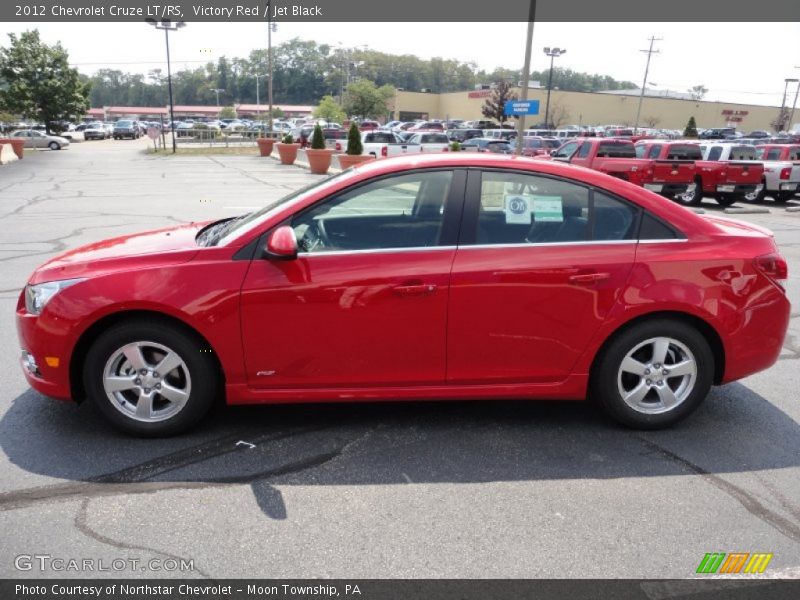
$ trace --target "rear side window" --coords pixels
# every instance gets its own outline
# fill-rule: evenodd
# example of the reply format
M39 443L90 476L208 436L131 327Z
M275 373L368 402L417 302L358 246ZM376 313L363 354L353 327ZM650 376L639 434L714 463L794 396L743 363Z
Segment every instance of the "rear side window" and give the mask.
M656 240L683 239L683 236L678 233L674 229L652 215L646 212L643 216L639 234L639 240Z
M779 160L780 156L781 150L777 148L771 148L773 149L769 149L766 153L766 156L763 158L766 160Z
M598 145L597 157L618 158L636 158L636 151L633 145L629 143L609 142L603 142Z
M649 158L657 158L660 153L662 145L652 145L647 154L648 159Z
M506 172L485 172L482 177L476 240L478 245L491 245L561 243L592 241L611 241L635 239L635 234L639 209L602 192L568 181L527 174Z

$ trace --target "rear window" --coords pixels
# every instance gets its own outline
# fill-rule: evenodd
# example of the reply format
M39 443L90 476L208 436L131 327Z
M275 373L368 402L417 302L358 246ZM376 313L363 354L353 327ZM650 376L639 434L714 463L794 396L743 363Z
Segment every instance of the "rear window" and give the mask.
M756 156L756 153L754 148L750 146L739 146L731 149L730 158L732 160L754 160Z
M618 158L636 158L636 152L634 147L632 144L628 144L615 142L604 142L599 144L597 153L597 157Z
M702 160L702 153L698 145L687 144L685 145L670 145L668 150L667 159L670 160Z
M421 136L421 143L444 143L446 144L450 142L446 135L442 134L426 134Z
M365 135L365 141L368 143L394 143L395 139L393 134L385 132L378 132Z
M126 120L121 120L116 123L117 126L122 127L131 127L132 125L132 121Z
M781 152L781 149L777 148L772 148L767 151L764 157L765 160L779 160Z

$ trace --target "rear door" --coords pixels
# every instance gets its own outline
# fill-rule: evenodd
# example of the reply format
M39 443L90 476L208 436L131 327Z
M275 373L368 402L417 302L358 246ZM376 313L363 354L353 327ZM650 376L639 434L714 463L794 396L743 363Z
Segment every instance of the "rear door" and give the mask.
M454 263L451 279L447 351L448 355L447 381L454 384L538 382L556 382L568 377L576 361L621 295L634 261L640 209L620 199L573 181L535 174L501 170L475 171L469 173L461 240Z

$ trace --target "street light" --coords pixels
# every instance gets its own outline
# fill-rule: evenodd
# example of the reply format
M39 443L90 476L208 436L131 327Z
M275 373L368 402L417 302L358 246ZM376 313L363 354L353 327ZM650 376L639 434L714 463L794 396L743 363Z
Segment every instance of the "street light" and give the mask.
M264 77L268 77L268 74L259 74L255 73L251 75L254 76L256 83L256 97L257 115L260 119L260 103L259 82L259 78Z
M168 19L157 20L150 18L144 20L157 29L163 29L165 33L168 73L169 104L170 112L170 123L172 138L173 153L176 153L176 143L174 117L174 108L173 93L171 77L171 69L169 43L169 32L178 30L187 24L182 21L174 22Z
M544 53L551 58L551 62L548 83L548 87L546 103L545 122L545 127L549 129L549 111L550 97L552 86L552 80L554 59L564 54L568 50L555 47L556 48L544 47ZM527 82L525 84L527 87Z
M271 137L273 133L273 61L271 35L277 28L277 24L272 22L271 17L271 0L267 0L267 15L268 53L268 102L269 106L268 121L268 130Z
M216 96L216 106L219 107L219 96L220 92L225 92L225 89L221 88L212 88L211 91L215 92Z

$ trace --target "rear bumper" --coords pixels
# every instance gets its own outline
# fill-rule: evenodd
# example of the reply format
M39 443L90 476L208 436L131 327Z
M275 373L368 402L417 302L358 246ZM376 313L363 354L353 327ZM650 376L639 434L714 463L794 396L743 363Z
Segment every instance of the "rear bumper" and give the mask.
M684 194L688 189L689 185L694 185L689 183L675 183L661 182L657 183L646 183L642 186L651 191L667 196L671 196L679 194Z
M784 192L796 192L800 190L800 182L780 182L779 185L779 191Z
M720 195L731 195L740 196L746 194L750 194L756 191L760 184L753 183L751 184L721 184L716 186L716 193Z

